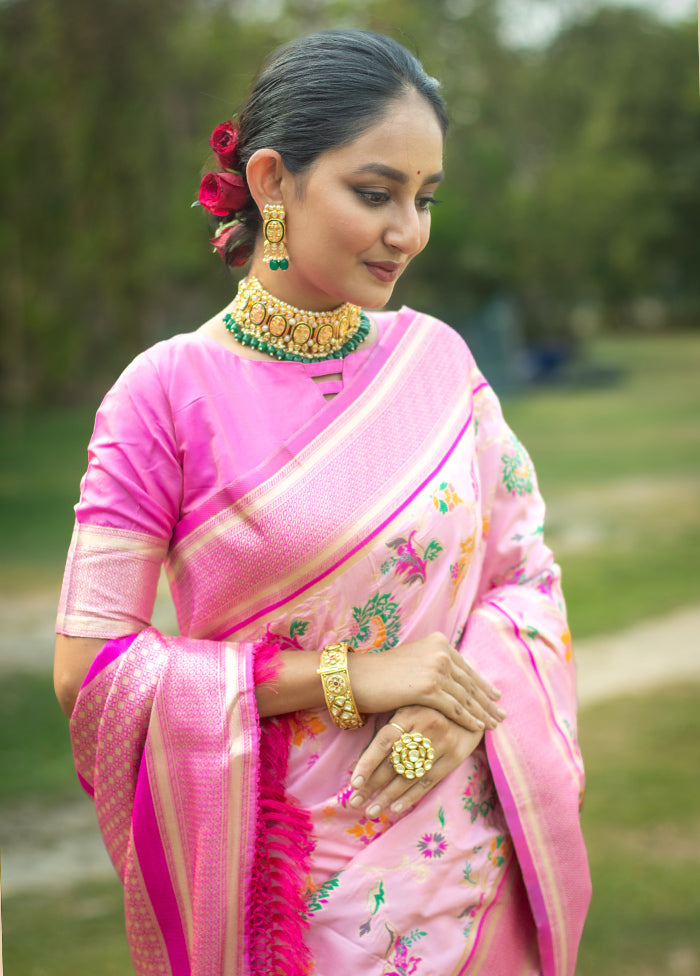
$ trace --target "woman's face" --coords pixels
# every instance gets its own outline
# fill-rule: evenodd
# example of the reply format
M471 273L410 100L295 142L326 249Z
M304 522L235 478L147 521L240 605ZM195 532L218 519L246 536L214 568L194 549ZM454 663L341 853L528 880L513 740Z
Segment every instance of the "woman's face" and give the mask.
M281 185L287 217L287 246L290 264L288 270L271 272L264 265L259 277L279 297L299 307L315 310L331 308L346 300L368 308L380 308L389 301L395 283L410 261L424 248L429 240L432 197L442 177L443 134L431 105L414 90L389 105L384 117L345 147L323 153L309 169L299 176L285 175Z

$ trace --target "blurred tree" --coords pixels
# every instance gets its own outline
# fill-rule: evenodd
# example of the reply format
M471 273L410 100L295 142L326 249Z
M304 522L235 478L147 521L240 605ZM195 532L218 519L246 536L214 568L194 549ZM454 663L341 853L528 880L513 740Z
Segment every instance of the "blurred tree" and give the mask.
M442 81L453 122L446 153L447 178L435 216L432 245L397 291L396 299L440 311L457 307L468 311L502 292L514 295L526 311L531 334L563 329L571 307L584 300L617 310L642 295L659 298L697 316L700 200L695 30L692 25L663 23L641 10L612 8L582 13L541 49L517 49L504 42L497 0L187 0L113 0L101 5L89 0L8 0L0 5L0 295L0 402L11 405L94 397L139 348L211 315L231 295L232 283L207 247L208 226L203 214L189 208L208 157L206 139L212 127L235 112L265 54L277 44L306 31L335 25L362 26L392 34L407 44Z

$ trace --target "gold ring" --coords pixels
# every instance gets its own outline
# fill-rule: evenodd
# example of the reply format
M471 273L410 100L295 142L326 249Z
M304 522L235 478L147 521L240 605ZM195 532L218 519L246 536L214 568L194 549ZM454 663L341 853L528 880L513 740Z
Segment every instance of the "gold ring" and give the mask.
M398 740L394 743L390 757L395 772L405 778L410 780L421 777L432 768L435 755L430 739L417 732L410 733L404 732Z
M393 726L397 729L404 735L406 730L402 728L399 724L392 721L392 722L388 723Z

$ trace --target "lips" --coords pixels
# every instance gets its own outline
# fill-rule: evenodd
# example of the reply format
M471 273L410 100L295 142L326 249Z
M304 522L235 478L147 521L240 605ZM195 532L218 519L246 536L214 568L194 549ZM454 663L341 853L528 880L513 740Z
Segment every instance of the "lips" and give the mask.
M366 266L370 273L374 275L380 282L389 283L395 281L402 269L401 265L395 262L365 262Z

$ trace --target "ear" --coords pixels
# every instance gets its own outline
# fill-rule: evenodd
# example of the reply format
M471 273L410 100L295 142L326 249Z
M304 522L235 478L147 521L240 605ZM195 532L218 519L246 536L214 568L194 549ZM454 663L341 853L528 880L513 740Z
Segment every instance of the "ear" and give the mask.
M261 148L252 155L246 166L246 180L252 197L261 213L266 204L276 204L283 203L282 182L289 174L278 151L268 148Z

